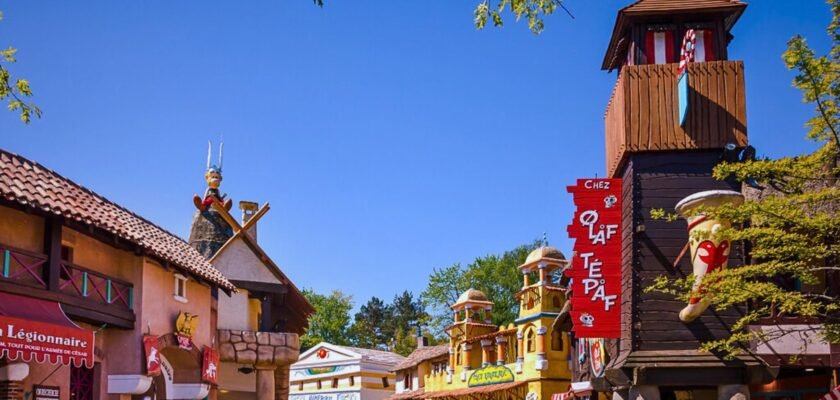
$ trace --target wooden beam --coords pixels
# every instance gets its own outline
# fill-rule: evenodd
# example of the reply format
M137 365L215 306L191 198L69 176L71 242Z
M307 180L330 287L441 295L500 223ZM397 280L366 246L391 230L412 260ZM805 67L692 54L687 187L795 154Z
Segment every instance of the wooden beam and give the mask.
M58 291L61 266L61 260L62 222L59 218L51 217L44 218L44 252L47 256L47 263L44 270L47 286L50 291Z
M281 284L248 281L236 280L230 280L236 287L250 291L257 292L261 292L273 294L284 294L288 292L288 286Z
M82 297L69 295L61 292L54 292L8 282L0 281L0 291L45 300L61 303L63 308L67 309L68 307L77 310L81 309L89 312L84 315L89 316L98 315L100 319L94 320L94 322L111 324L116 319L130 323L132 328L136 317L133 311L129 310L124 310L88 299ZM112 325L122 326L114 322Z
M217 201L212 201L212 206L222 217L231 227L233 230L235 235L239 233L242 229L239 223L230 214L224 207L221 203Z

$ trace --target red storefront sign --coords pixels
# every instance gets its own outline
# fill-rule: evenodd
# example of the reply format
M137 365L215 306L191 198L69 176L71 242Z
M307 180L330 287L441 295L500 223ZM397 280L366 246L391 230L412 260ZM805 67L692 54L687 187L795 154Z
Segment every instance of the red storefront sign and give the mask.
M43 363L74 365L78 367L84 364L91 369L94 365L94 332L77 327L67 318L65 324L56 324L12 317L5 315L0 315L0 357L13 360L32 361Z
M161 366L160 351L158 343L158 339L156 336L148 335L143 335L143 342L146 359L146 375L154 377L161 375Z
M572 224L567 229L569 236L575 240L574 251L570 268L565 273L572 281L571 315L573 323L573 330L577 338L620 338L621 264L621 179L578 179L576 185L567 187L567 191L573 194L576 210Z
M204 346L203 350L202 381L211 384L218 384L217 373L220 359L218 352L212 348Z

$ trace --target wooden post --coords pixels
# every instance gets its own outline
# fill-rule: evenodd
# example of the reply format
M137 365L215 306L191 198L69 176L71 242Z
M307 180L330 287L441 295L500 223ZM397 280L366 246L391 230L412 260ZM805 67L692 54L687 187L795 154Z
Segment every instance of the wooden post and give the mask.
M271 313L272 306L271 304L272 298L265 294L261 296L261 316L259 326L259 330L262 332L273 332L273 323Z
M47 289L51 291L58 291L61 266L61 251L62 229L62 221L58 218L45 218L44 235L44 251L48 258L44 274L44 279L47 284Z

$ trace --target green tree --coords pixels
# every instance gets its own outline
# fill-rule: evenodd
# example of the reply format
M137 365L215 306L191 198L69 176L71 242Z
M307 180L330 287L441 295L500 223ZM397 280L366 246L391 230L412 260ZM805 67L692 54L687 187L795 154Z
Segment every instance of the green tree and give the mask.
M310 289L304 289L303 294L314 307L317 312L309 318L309 327L305 335L301 336L301 348L306 349L312 347L323 341L338 345L347 345L351 343L348 331L348 326L351 320L350 313L353 307L352 296L346 295L340 291L334 290L328 295L319 294Z
M16 62L16 57L17 49L10 46L4 50L0 50L0 101L6 101L8 104L8 109L13 112L19 112L21 120L27 125L30 121L32 116L40 118L42 111L34 104L25 100L33 95L29 83L26 79L18 78L14 78L7 68L8 65ZM0 10L0 22L3 18L3 14Z
M517 22L524 17L528 22L528 28L535 34L541 33L544 29L544 22L543 18L552 14L559 8L563 9L569 16L573 16L565 7L562 0L483 0L476 7L474 11L474 23L477 29L481 30L486 26L488 21L491 21L495 27L502 27L504 23L503 15L507 13L511 14ZM313 0L314 4L323 8L323 0Z
M531 251L543 244L540 240L527 245L521 245L500 255L487 255L476 259L465 267L460 264L433 270L426 289L421 295L421 300L431 311L431 324L437 335L443 335L443 329L452 322L452 313L450 307L462 293L471 287L483 291L494 304L491 318L493 323L498 325L512 323L518 315L519 303L513 295L522 288L522 277L517 268L523 263Z
M360 311L355 314L354 322L350 329L351 336L353 337L353 344L359 347L375 349L386 349L389 343L393 337L388 330L388 318L390 314L390 307L385 304L382 300L374 296L365 304L360 307Z
M829 0L834 15L827 31L833 43L830 53L819 57L800 35L792 38L783 57L786 66L798 73L792 85L803 92L803 101L814 105L816 115L806 123L807 137L821 144L815 152L799 156L719 164L713 171L717 179L733 178L762 188L757 196L750 196L742 206L699 211L714 217L728 218L735 224L732 228L719 230L713 235L750 244L750 261L747 266L715 272L704 277L705 295L714 307L721 309L732 306L748 304L748 312L734 327L735 333L724 339L703 344L703 349L721 351L733 355L739 353L749 342L773 339L786 334L799 334L794 331L781 331L772 336L756 331L750 332L747 327L765 316L778 315L809 317L821 320L824 324L823 339L831 343L840 343L840 187L840 152L840 110L837 105L840 100L840 0ZM689 298L694 277L672 281L662 277L648 290L674 294L684 300ZM776 284L781 280L798 282L802 290L795 290L789 285ZM652 215L659 218L675 218L661 210L655 210Z
M425 312L425 307L419 299L415 299L413 294L409 291L405 291L395 296L392 303L388 307L388 316L386 325L383 333L386 337L390 337L394 338L394 342L389 345L389 350L393 351L399 354L406 355L410 354L417 346L416 334L417 328L427 324L430 316Z

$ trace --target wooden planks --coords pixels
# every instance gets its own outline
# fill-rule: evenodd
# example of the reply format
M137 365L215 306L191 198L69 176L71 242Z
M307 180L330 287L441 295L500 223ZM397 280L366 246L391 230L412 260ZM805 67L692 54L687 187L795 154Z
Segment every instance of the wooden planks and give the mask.
M626 152L657 151L722 148L728 143L735 143L740 146L747 146L745 94L743 61L715 61L714 62L690 63L688 67L690 104L685 126L679 126L677 83L678 64L665 64L626 66L622 69L605 114L607 170L610 177L618 177L620 166L626 159Z

